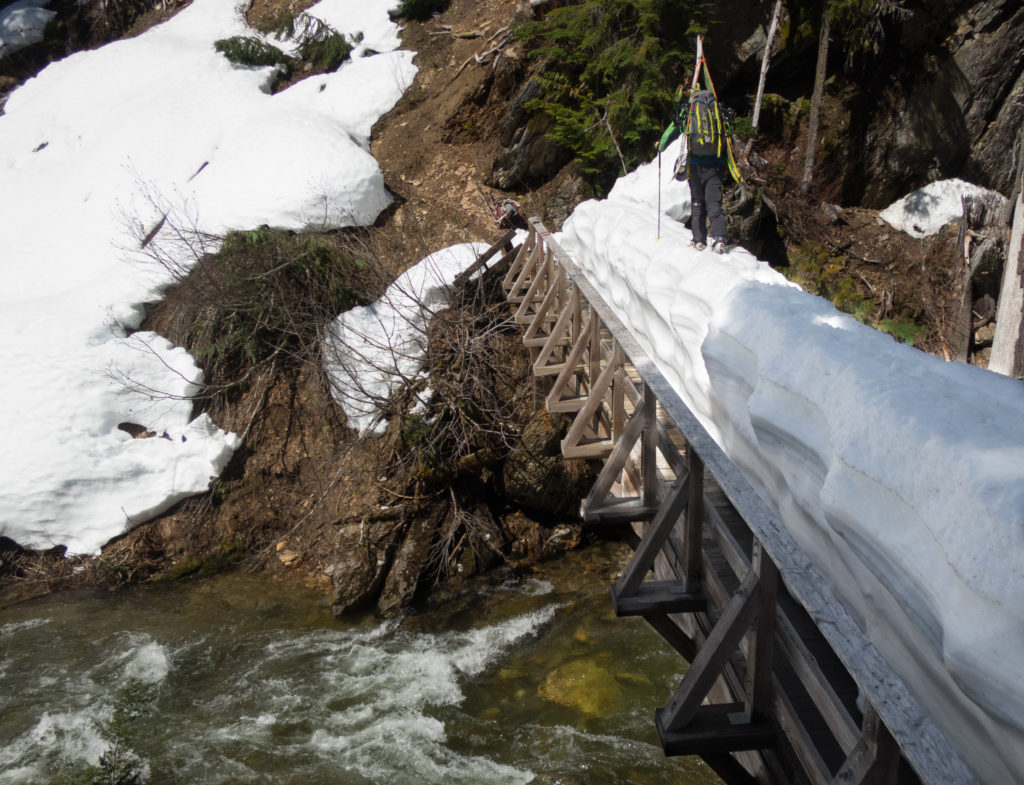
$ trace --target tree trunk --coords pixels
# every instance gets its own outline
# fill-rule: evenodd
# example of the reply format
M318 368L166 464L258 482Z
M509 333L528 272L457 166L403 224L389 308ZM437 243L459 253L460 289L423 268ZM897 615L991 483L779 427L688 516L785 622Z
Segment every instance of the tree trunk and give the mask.
M768 30L765 46L762 58L759 80L754 106L752 120L752 129L757 131L761 106L773 42L779 25L782 8L782 0L776 0Z
M1024 246L1024 164L1024 130L1018 135L1017 176L1011 206L1013 212L1012 225L999 298L992 352L989 363L989 369L1015 378L1024 378Z
M830 26L827 5L823 12L819 42L814 86L811 101L806 152L803 175L801 183L801 194L807 194L812 178L821 106L823 96L826 73L830 31Z

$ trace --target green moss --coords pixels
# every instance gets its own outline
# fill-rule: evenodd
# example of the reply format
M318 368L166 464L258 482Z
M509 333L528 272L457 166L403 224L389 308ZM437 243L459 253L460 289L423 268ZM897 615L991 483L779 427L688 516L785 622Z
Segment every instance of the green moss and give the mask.
M885 319L875 325L878 329L891 335L898 341L911 345L926 336L928 331L927 327L921 325L908 316L902 315L893 318Z

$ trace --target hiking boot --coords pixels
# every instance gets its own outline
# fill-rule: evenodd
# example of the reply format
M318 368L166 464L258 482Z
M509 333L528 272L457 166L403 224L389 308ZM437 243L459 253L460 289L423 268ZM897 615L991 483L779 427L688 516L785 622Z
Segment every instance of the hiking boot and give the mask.
M728 250L726 242L724 238L713 238L711 247L713 252L720 254L724 254Z
M688 247L694 248L699 251L703 251L706 247L705 243L693 241L691 240L688 245Z

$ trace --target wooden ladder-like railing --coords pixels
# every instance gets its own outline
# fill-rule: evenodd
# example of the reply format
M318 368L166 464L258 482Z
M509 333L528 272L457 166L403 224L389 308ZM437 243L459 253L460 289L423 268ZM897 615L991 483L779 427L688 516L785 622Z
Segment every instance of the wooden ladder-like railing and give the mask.
M636 550L611 592L618 616L643 616L690 664L688 672L654 720L666 755L698 754L728 783L923 783L942 785L975 783L971 774L846 610L779 520L704 428L592 284L537 220L531 220L528 236L508 258L503 285L532 357L535 376L549 381L547 409L574 417L561 446L565 457L603 462L600 474L582 506L582 517L592 524L619 525L632 535Z

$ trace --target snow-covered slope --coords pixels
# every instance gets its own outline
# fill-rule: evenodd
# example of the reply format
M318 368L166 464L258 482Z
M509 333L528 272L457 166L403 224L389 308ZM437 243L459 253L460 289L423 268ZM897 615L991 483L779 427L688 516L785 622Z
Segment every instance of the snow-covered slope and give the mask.
M370 125L396 102L415 75L411 52L398 51L397 27L387 18L391 0L325 0L308 11L347 34L364 34L352 60L334 73L314 77L273 96L265 92L271 69L234 67L212 47L215 39L250 34L236 0L196 0L174 18L138 37L76 54L48 67L11 95L0 119L0 317L0 430L7 446L0 467L0 533L30 548L64 544L73 552L91 552L132 525L205 488L230 457L237 440L203 417L191 423L191 405L178 398L195 390L202 375L186 353L149 334L124 335L142 321L142 306L164 279L137 258L138 241L168 210L182 225L212 232L268 225L291 228L370 224L390 201L377 164L368 152ZM169 438L133 439L116 425L133 421ZM124 376L168 396L155 398L124 388L113 377Z
M741 249L722 256L687 248L689 230L664 217L657 239L656 181L648 166L647 187L578 206L558 238L733 461L741 466L869 635L982 780L993 784L1024 781L1024 384L974 367L947 363L899 343L837 311L825 300L809 295Z

